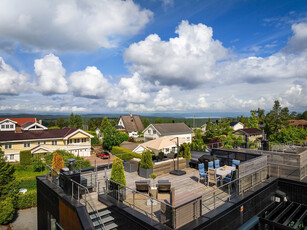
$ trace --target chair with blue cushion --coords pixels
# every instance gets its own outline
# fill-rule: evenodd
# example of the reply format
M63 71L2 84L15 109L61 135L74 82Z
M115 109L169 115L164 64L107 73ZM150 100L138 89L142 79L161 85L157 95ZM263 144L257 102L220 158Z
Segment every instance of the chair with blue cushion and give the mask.
M198 166L199 171L199 175L200 179L198 180L201 180L203 178L204 179L208 178L208 175L205 171L204 163L200 164Z
M208 168L214 168L213 163L213 161L209 161L211 162L208 162Z
M218 182L221 182L221 177L216 175L216 169L210 168L208 168L208 185L210 185L210 183L217 185L218 185Z
M214 162L216 170L218 168L220 168L220 160L215 160Z
M235 167L240 164L240 160L232 160L232 167Z
M228 182L232 181L233 175L234 174L232 170L231 170L230 174L228 174L225 178L224 176L223 181L228 183Z

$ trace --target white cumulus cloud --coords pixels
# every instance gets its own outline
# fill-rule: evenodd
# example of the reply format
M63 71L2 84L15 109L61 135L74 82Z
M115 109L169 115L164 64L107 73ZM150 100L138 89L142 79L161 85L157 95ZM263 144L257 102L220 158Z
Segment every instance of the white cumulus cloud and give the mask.
M74 95L79 96L93 98L103 98L108 90L110 93L111 86L108 82L108 81L98 69L94 66L91 67L88 67L83 71L74 72L71 74L69 79L70 85L74 94Z
M34 65L35 72L39 79L38 82L38 91L45 95L60 94L66 93L68 90L67 82L65 78L65 74L66 72L63 66L62 67L62 63L58 57L52 54L48 54L41 59L36 59Z
M17 95L21 92L25 90L30 86L28 82L28 79L26 75L22 73L19 73L16 71L9 65L5 63L2 57L0 57L0 94L7 95Z
M216 62L227 58L228 50L222 46L221 42L213 39L213 32L212 28L202 24L195 25L191 24L187 21L182 21L176 31L179 37L171 38L167 41L162 41L157 34L150 34L145 40L131 45L126 51L124 55L126 62L130 62L132 65L132 71L136 71L145 79L147 79L153 82L157 81L164 85L176 85L185 88L192 88L198 85L213 80L215 73Z
M46 50L75 51L88 51L96 49L100 47L112 47L120 40L122 36L130 36L139 32L151 19L153 15L151 11L141 8L131 0L126 1L120 0L69 0L65 1L59 0L48 1L34 0L21 1L17 0L2 0L0 3L0 39L11 39L11 43L16 41L24 44Z

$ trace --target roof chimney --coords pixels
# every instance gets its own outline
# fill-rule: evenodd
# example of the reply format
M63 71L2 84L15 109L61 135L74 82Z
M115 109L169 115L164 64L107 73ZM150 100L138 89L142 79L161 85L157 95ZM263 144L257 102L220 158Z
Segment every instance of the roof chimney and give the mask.
M130 117L132 118L132 113L130 113Z
M42 125L42 120L39 120L39 124Z
M22 131L21 126L16 125L15 128L15 133L22 133Z

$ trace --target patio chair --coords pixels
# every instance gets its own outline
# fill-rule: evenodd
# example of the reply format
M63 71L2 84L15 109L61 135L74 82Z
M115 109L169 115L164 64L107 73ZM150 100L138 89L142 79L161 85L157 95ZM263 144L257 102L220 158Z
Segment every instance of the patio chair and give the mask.
M233 177L234 174L232 170L231 170L230 174L228 174L225 178L224 176L223 181L228 183L228 182L232 181Z
M199 173L199 178L200 176L199 181L203 178L206 180L207 177L208 179L208 173L205 172L205 170L204 163L198 165Z
M142 180L140 181L135 181L136 189L136 191L149 193L150 181L151 180Z
M218 185L218 182L221 182L221 177L216 175L216 169L209 168L208 171L208 185L210 185L210 183L217 185Z
M213 163L213 161L209 161L208 164L208 168L214 168Z
M218 168L220 168L220 160L215 160L214 162L216 170Z
M235 167L240 164L240 160L232 160L232 167Z
M170 180L158 180L157 189L158 193L161 192L170 192L171 190L171 182L168 181Z

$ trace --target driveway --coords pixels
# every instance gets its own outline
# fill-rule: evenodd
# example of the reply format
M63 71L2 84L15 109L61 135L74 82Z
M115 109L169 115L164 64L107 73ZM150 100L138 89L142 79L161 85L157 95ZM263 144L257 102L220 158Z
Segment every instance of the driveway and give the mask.
M110 154L110 159L102 159L95 156L97 155L93 154L89 157L83 157L88 160L89 160L92 166L95 166L95 160L97 165L97 166L102 165L108 164L109 162L109 164L113 163L113 161L116 157L117 156L112 156L114 155Z
M16 220L11 224L11 229L14 230L37 230L37 208L35 207L33 208L32 208L21 210L18 211Z

